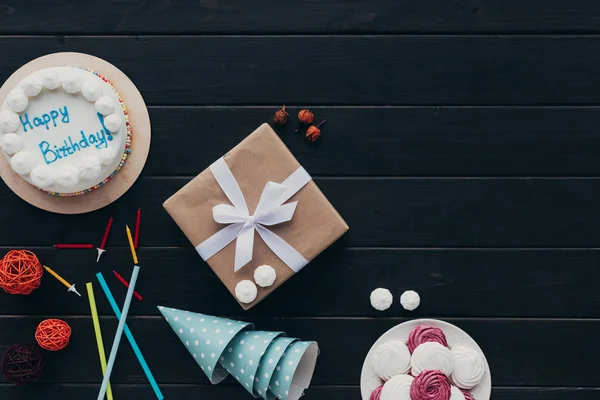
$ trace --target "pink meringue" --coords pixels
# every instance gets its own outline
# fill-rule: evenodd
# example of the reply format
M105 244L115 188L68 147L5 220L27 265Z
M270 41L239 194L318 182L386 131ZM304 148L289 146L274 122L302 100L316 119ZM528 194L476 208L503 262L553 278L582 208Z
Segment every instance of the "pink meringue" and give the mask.
M448 377L440 371L436 370L429 370L421 372L413 381L410 390L410 395L412 400L449 400L451 393L451 386Z
M408 341L408 348L412 355L412 353L418 345L427 342L436 342L448 348L448 344L445 335L441 329L424 325L420 325L412 331L409 336Z

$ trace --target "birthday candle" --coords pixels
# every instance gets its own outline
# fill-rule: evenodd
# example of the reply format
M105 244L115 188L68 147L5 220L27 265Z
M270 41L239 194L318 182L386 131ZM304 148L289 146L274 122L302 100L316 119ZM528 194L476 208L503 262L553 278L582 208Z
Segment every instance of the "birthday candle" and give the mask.
M95 245L91 244L55 244L54 247L58 249L93 249Z
M106 245L107 240L110 232L113 221L113 217L110 217L106 228L105 231L101 244L99 248L104 250Z
M136 219L135 236L134 243L134 247L137 248L138 248L139 242L140 226L141 216L141 209L139 208L137 212Z
M113 273L118 280L127 288L129 288L129 283L117 272L113 270ZM142 296L136 291L134 291L134 295L137 299L141 301L142 300Z

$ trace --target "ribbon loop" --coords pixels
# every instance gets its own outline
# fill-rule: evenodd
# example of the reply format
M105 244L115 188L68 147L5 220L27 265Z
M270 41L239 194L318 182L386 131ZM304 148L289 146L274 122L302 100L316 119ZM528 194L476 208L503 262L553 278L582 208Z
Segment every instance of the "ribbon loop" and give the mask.
M280 237L264 227L278 224L289 221L293 218L298 202L282 204L293 196L312 179L301 166L282 183L268 182L264 188L254 214L250 216L244 196L236 180L222 157L221 158L210 166L210 170L225 194L232 204L219 204L213 208L213 218L217 223L226 224L232 224L223 228L200 244L196 248L203 259L207 260L237 239L234 266L234 273L240 269L252 260L255 229L267 246L289 267L296 273L309 262L302 255Z

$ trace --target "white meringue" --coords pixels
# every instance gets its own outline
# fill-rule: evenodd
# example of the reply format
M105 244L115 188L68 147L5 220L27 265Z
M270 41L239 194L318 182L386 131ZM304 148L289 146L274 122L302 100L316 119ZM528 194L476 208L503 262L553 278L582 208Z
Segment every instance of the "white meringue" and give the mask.
M394 341L386 342L375 349L372 359L372 365L375 372L379 377L386 381L397 375L404 374L408 372L411 366L411 357L407 346L401 341L396 340Z
M100 174L102 169L100 161L98 157L92 156L86 156L82 157L78 166L79 176L84 179L96 179Z
M95 107L98 112L105 116L110 114L114 112L115 108L115 105L113 101L110 97L106 96L99 98L95 103Z
M22 147L22 140L20 136L16 134L12 133L8 133L0 137L0 146L5 153L9 155L12 155L20 151Z
M118 114L114 113L105 117L104 122L105 127L112 133L114 133L118 132L122 125L122 119Z
M59 75L53 74L46 74L41 77L41 82L44 87L50 90L53 90L57 88L62 85L61 84L62 79Z
M451 374L454 368L454 361L449 349L436 342L425 342L416 347L412 355L411 361L412 369L412 375L415 376L419 375L423 370L438 370L448 376Z
M480 383L485 373L485 363L483 355L481 353L474 349L463 347L456 347L451 350L451 355L454 362L454 370L452 373L451 379L454 384L460 388L469 390Z
M0 112L0 131L6 133L15 132L19 128L20 122L18 114L8 109L2 109Z
M373 290L370 296L370 300L372 307L379 311L383 311L388 309L392 305L393 301L393 297L391 293L388 289L382 288L378 288Z
M35 165L35 158L32 153L23 151L15 153L12 158L10 163L13 170L17 173L21 175L29 174Z
M105 148L107 149L103 149L98 152L98 157L102 165L108 165L112 163L115 158L117 154L116 150L113 148Z
M27 107L29 103L28 98L21 88L16 88L11 91L7 97L6 102L8 108L17 113L24 111Z
M48 187L53 184L55 179L55 175L52 168L46 165L39 165L32 170L30 176L33 183L38 187L43 189Z
M404 292L401 296L400 301L402 305L405 310L412 311L416 309L420 304L420 297L418 293L412 290L409 290Z
M410 393L410 389L414 378L411 376L403 374L395 376L388 381L384 384L381 393L380 400L411 400Z
M78 93L81 89L82 88L80 83L79 80L73 77L67 77L62 80L62 86L65 91L72 94Z
M21 87L23 91L26 95L30 97L34 97L38 95L41 91L42 87L42 83L39 79L34 77L31 77L26 79L21 83Z
M95 102L102 97L103 92L102 87L99 83L91 80L84 82L81 90L82 94L87 100L91 102Z
M268 287L272 285L275 281L277 276L274 268L268 265L261 265L255 270L254 275L254 279L257 285L261 287Z
M56 178L55 180L57 184L65 188L69 188L75 186L79 181L79 175L78 170L75 166L71 165L66 165L56 170Z
M450 400L465 400L465 397L461 390L457 387L455 386L451 386Z
M236 285L235 289L235 293L236 297L240 302L245 304L250 303L256 299L257 295L257 287L252 281L248 280L242 280Z

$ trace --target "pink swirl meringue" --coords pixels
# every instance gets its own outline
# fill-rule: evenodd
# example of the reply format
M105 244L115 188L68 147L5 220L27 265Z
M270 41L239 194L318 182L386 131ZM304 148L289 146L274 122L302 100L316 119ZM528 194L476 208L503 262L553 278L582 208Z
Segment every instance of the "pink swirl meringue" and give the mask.
M383 386L379 386L371 392L370 399L371 400L380 400L382 390Z
M410 390L410 395L412 400L449 400L451 393L451 386L448 377L440 371L436 370L427 370L429 371L424 371L417 376L412 383Z
M464 396L465 400L475 400L475 399L472 394L469 390L460 389Z
M424 325L420 325L412 331L409 336L408 341L408 348L411 353L421 344L427 342L436 342L448 348L448 344L445 335L441 329Z

